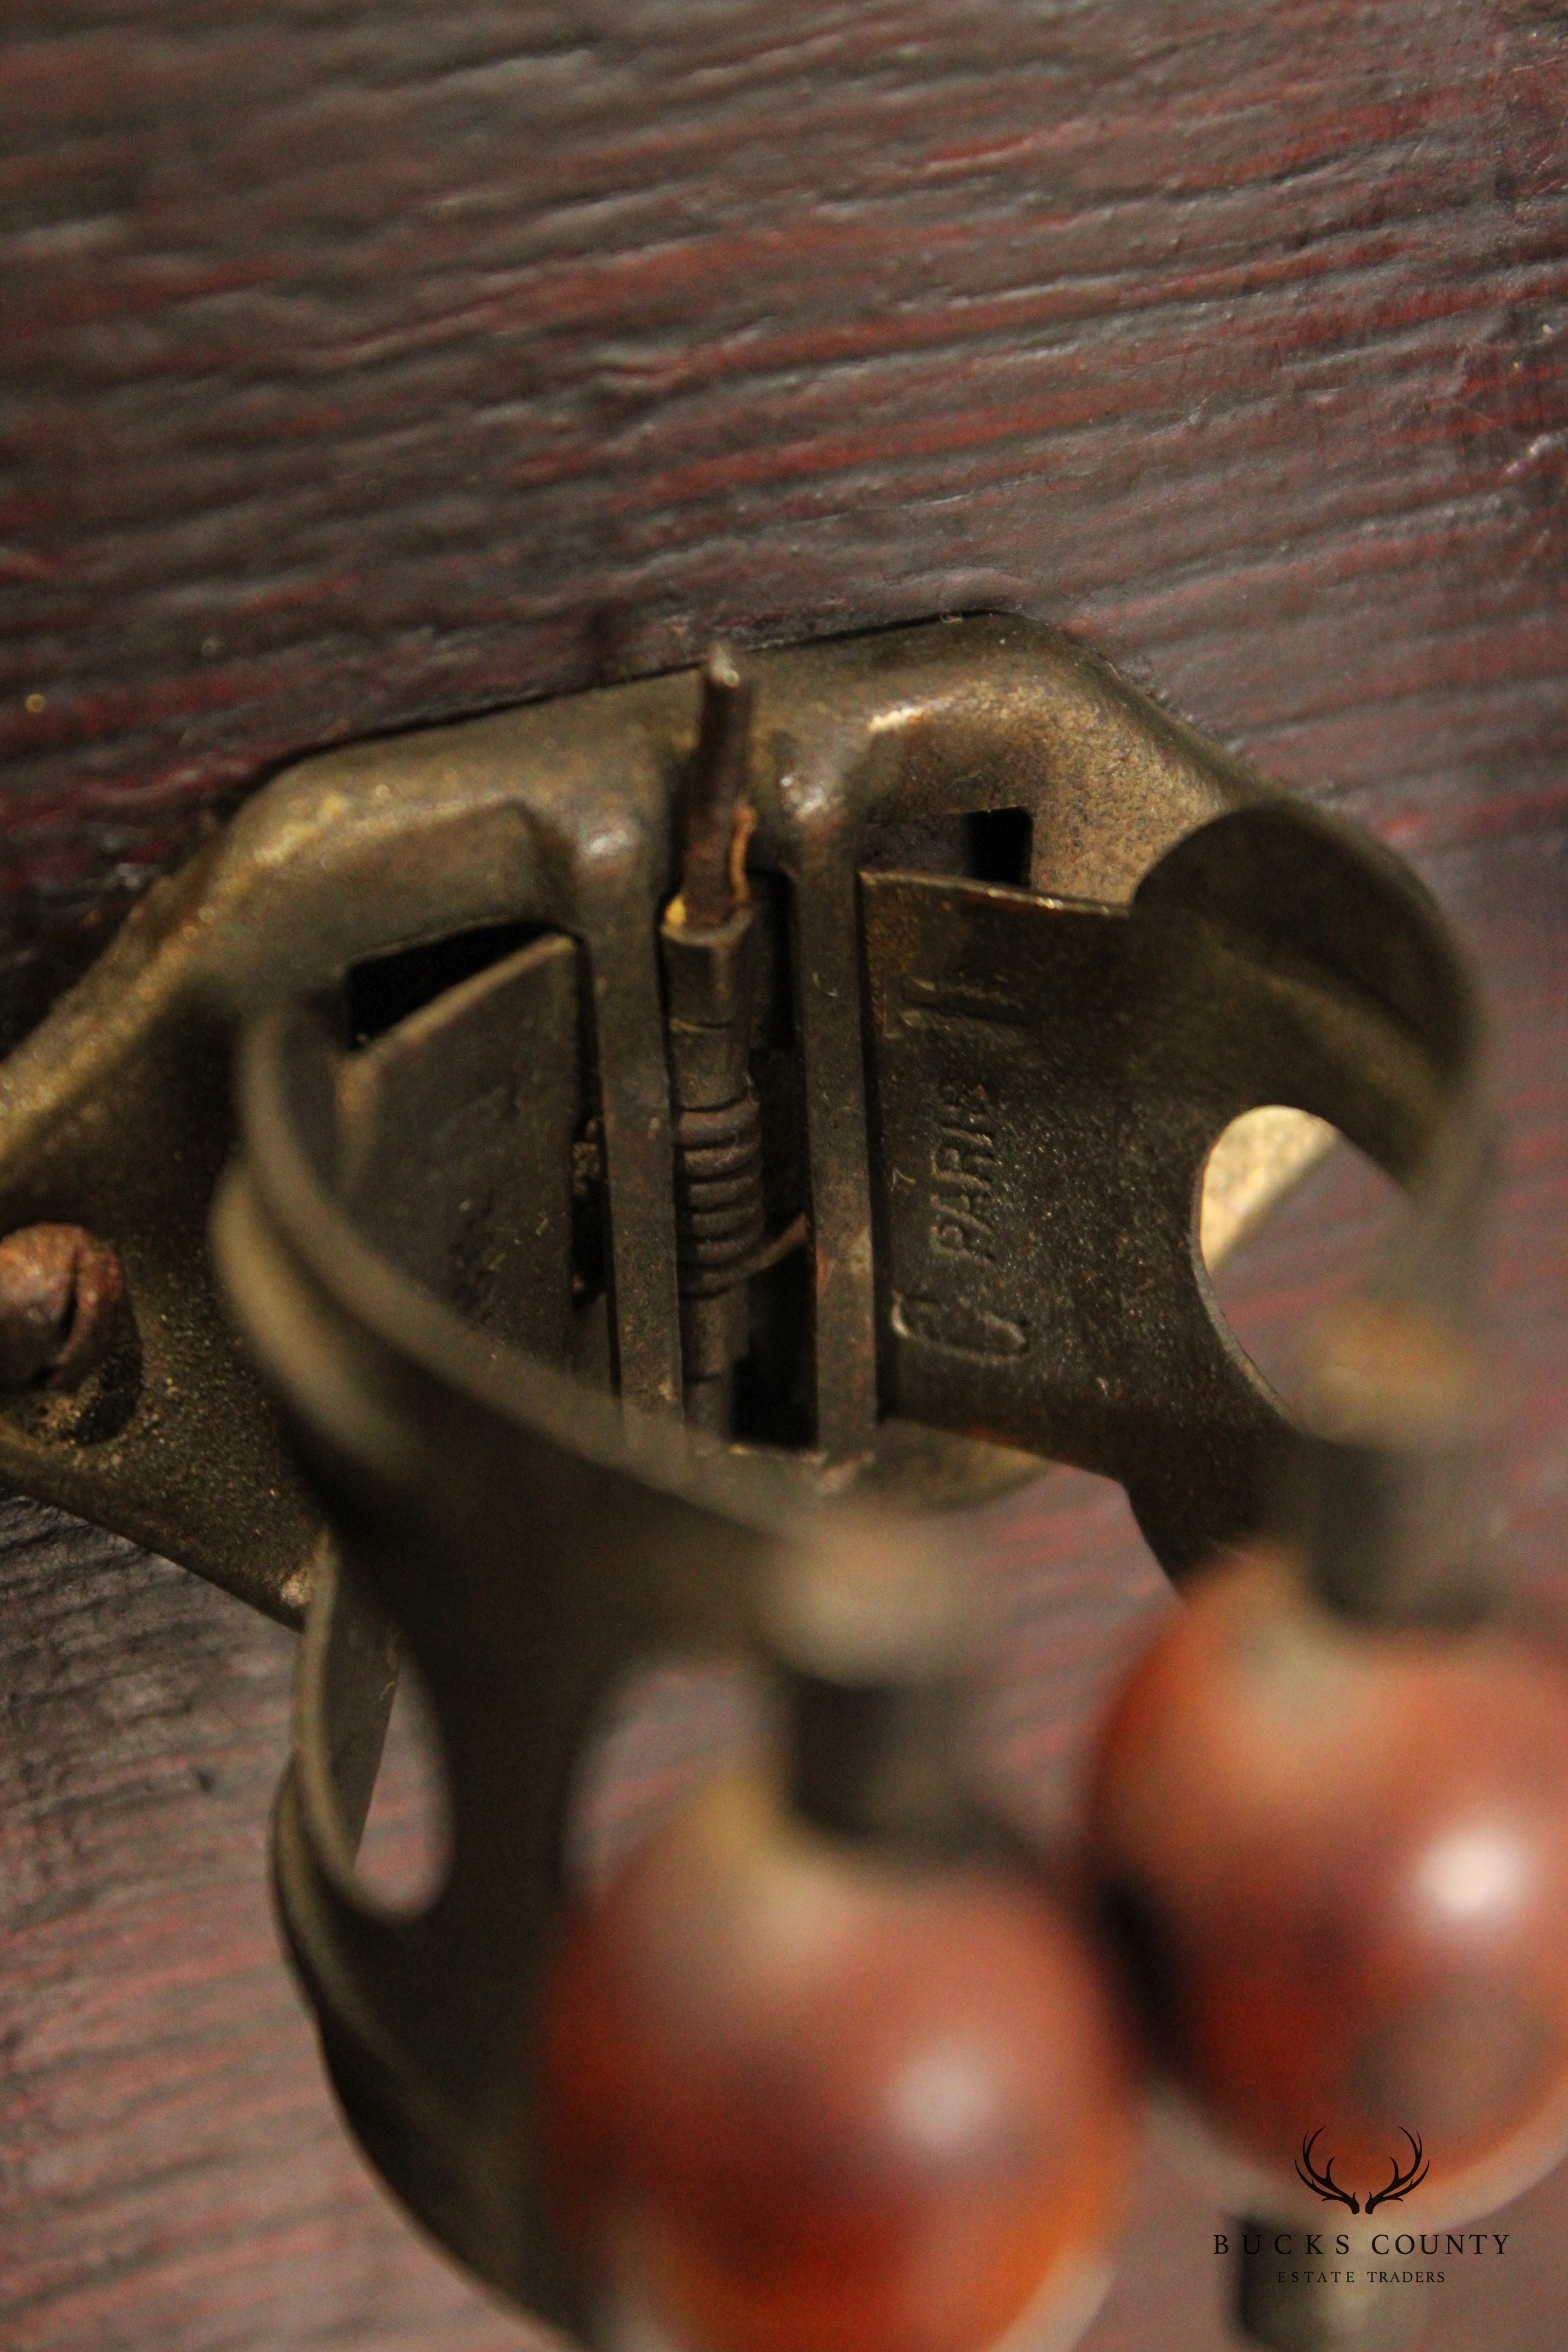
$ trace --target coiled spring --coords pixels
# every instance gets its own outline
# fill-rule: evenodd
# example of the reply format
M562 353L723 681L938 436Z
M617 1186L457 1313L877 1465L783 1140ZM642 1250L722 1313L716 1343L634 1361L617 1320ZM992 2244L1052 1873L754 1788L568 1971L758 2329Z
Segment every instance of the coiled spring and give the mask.
M762 1244L765 1220L760 1113L755 1093L749 1087L727 1106L679 1110L675 1122L677 1233L679 1290L689 1297L715 1297L742 1280Z

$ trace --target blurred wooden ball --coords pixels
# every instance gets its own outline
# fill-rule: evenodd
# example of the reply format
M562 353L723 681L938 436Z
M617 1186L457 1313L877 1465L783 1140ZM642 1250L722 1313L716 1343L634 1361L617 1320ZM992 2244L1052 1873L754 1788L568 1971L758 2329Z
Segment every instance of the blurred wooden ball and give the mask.
M737 1774L700 1792L637 1857L602 1901L580 1913L560 1949L545 1999L544 2049L547 2141L560 2220L569 2238L676 2341L696 2352L986 2352L1026 2310L1093 2306L1134 2137L1136 2061L1100 1955L1076 1922L1020 1869L896 1860L789 1818L764 1780Z
M1294 2168L1307 2134L1361 2198L1383 2187L1417 2134L1429 2168L1408 2210L1428 2216L1485 2210L1540 2175L1568 2138L1568 1672L1555 1656L1499 1629L1444 1631L1348 1621L1321 1608L1282 1558L1262 1554L1209 1571L1134 1670L1110 1715L1091 1776L1089 1818L1095 1861L1135 1944L1172 2069L1226 2145L1273 2176L1281 2212L1315 2207Z

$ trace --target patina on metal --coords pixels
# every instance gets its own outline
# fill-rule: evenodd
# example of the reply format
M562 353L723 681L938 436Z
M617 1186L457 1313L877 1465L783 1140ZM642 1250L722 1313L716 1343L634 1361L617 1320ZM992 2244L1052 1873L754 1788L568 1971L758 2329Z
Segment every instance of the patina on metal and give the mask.
M1452 1243L1470 1217L1482 1160L1475 1097L1479 1040L1424 891L1397 862L1294 803L1277 800L1213 821L1166 854L1121 910L932 880L868 874L863 885L881 1167L878 1257L889 1405L908 1417L1032 1447L1119 1478L1161 1560L1176 1570L1261 1523L1293 1439L1275 1398L1231 1338L1194 1275L1193 1203L1215 1134L1258 1101L1290 1103L1328 1121L1401 1181L1415 1186L1437 1137L1467 1138L1464 1189L1434 1192Z
M0 1078L0 1223L79 1221L118 1253L138 1336L113 1430L72 1433L0 1413L0 1476L125 1529L287 1619L309 1595L297 1748L278 1819L281 1911L353 2126L393 2186L482 2277L557 2319L576 2315L539 2195L531 2020L542 1953L562 1900L563 1826L591 1728L622 1677L669 1647L765 1650L770 1591L813 1528L847 1505L885 1512L986 1492L1039 1459L1065 1460L1121 1479L1152 1546L1173 1572L1255 1529L1303 1463L1339 1457L1331 1431L1302 1433L1238 1348L1215 1307L1200 1250L1205 1159L1227 1125L1259 1105L1286 1106L1344 1132L1409 1188L1410 1233L1375 1294L1390 1314L1459 1304L1432 1270L1466 1255L1484 1157L1479 1036L1458 951L1426 894L1367 840L1280 794L1147 700L1082 648L1031 623L985 618L761 656L326 756L280 779L170 886ZM400 1646L431 1696L454 1822L449 1876L416 1918L379 1907L353 1874ZM221 1303L203 1232L221 1168L234 1152L228 1057L241 1040L237 1153L215 1213ZM1366 1561L1365 1606L1426 1606ZM706 1293L713 1245L742 1238Z
M384 957L401 985L422 958L451 978L550 928L571 939L590 973L583 1001L584 1117L575 1140L584 1330L628 1403L674 1410L682 1390L673 1140L657 917L677 883L671 815L697 745L700 709L689 678L675 676L319 756L275 780L182 874L148 893L102 959L0 1071L0 1234L43 1223L79 1226L111 1246L123 1273L131 1325L112 1381L95 1374L71 1406L30 1393L0 1406L0 1479L132 1537L291 1623L300 1622L322 1539L321 1518L216 1293L205 1240L213 1190L234 1145L231 1062L237 1028L265 1007L361 975L351 994L371 996ZM958 1500L1020 1465L879 1418L856 878L862 866L948 872L985 862L1000 828L1017 880L1068 896L1121 902L1160 851L1207 816L1262 793L1260 781L1056 633L1016 620L975 619L749 657L756 710L744 736L752 899L765 904L758 994L773 1024L751 1055L764 1130L768 1227L779 1235L810 1212L812 1261L777 1276L770 1312L753 1314L753 1354L805 1328L816 1364L815 1394L795 1396L796 1432L831 1463L880 1458L893 1481Z

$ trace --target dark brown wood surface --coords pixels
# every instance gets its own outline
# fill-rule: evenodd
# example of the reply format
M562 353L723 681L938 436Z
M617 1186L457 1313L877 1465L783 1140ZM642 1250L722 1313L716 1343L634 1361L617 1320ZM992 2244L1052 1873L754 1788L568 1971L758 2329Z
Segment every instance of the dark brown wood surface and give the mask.
M1495 1300L1512 1407L1500 1478L1500 1531L1543 1585L1560 1572L1568 1479L1568 16L1542 0L9 0L0 58L0 1034L19 1034L149 877L276 764L319 743L685 660L716 631L780 638L994 604L1062 620L1275 774L1359 812L1418 857L1476 942L1505 1024L1511 1160ZM519 2335L405 2230L342 2136L278 1951L264 1883L265 1816L285 1741L291 1639L173 1570L19 1505L0 1533L0 2344L15 2352L503 2347ZM1163 1595L1113 1492L1064 1475L975 1532L998 1601L997 1755L1048 1811L1131 1624ZM1156 2164L1092 2352L1215 2352L1225 2339L1207 2204ZM1568 2332L1567 2187L1559 2177L1514 2208L1499 2271L1467 2263L1433 2300L1435 2347L1557 2352ZM1238 1317L1265 1349L1364 1234L1371 1203L1347 1170L1323 1172L1232 1280Z
M308 745L688 659L717 630L786 637L994 604L1065 620L1274 770L1431 837L1561 793L1568 446L1568 21L1552 0L10 0L0 56L0 704L8 1022L19 1025L208 810Z

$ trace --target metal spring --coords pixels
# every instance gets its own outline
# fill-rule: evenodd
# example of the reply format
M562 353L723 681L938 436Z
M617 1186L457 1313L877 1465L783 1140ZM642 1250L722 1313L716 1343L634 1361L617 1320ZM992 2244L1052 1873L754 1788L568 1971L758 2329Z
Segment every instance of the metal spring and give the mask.
M762 1242L765 1223L760 1116L756 1096L749 1089L725 1106L679 1111L674 1125L679 1287L686 1297L712 1297L742 1281Z

